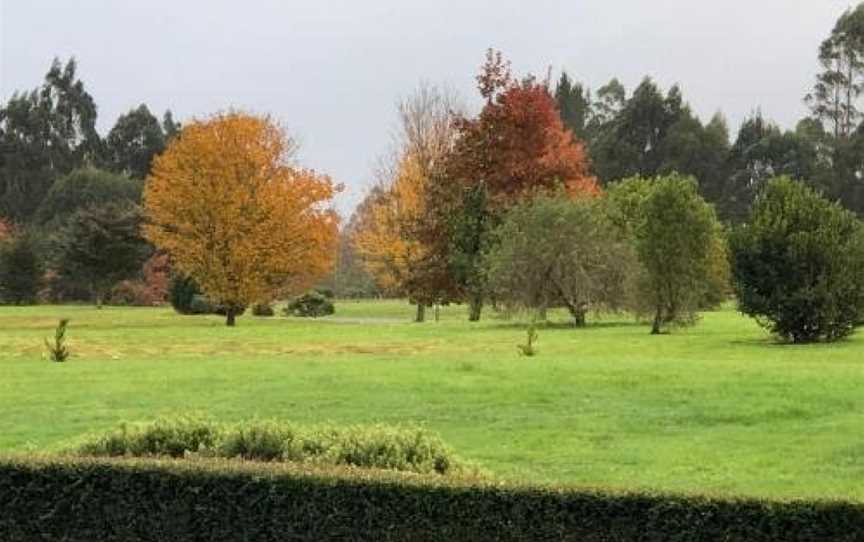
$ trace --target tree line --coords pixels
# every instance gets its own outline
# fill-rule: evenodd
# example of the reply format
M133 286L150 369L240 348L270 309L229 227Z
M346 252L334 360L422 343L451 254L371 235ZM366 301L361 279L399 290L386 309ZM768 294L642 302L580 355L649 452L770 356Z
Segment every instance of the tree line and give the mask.
M75 62L53 64L41 88L14 96L0 110L2 220L0 230L0 296L6 303L32 302L38 287L49 286L47 299L164 296L169 273L194 282L224 310L229 326L249 303L264 303L320 282L408 297L417 307L416 320L423 321L427 306L466 303L471 321L479 320L486 306L529 309L541 317L549 307L566 307L576 325L584 325L590 311L627 310L650 322L653 334L694 322L698 311L721 303L734 291L744 312L755 316L780 337L797 342L845 337L862 318L858 259L860 162L861 116L856 107L864 71L864 5L846 12L818 51L823 69L806 100L813 114L788 132L757 115L744 122L733 144L720 114L705 125L692 113L677 85L664 93L648 78L629 95L616 79L592 93L563 73L555 85L531 75L515 76L502 53L490 50L476 80L483 107L470 115L451 91L427 84L398 105L399 127L391 154L382 160L376 185L340 232L328 202L340 187L325 176L293 163L294 141L268 117L229 111L179 127L167 112L161 124L143 105L120 118L104 140L95 130L96 107L75 74Z
M43 299L54 302L88 299L101 303L122 280L136 279L123 284L112 294L125 302L152 304L164 300L167 283L167 259L156 253L139 233L143 217L140 206L142 189L152 161L182 129L167 110L160 120L143 104L120 116L104 138L96 131L97 105L79 78L75 58L63 64L56 58L45 76L42 86L27 92L16 92L0 109L0 220L6 241L0 249L0 300L6 303L33 303L39 294Z

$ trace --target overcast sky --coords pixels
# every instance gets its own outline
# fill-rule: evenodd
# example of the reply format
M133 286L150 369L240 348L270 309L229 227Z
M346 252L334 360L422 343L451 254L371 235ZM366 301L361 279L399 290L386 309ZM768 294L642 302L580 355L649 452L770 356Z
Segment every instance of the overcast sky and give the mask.
M475 106L474 76L488 46L501 50L512 60L515 73L545 74L547 67L565 70L594 89L617 76L630 91L647 74L664 86L679 82L686 100L704 120L721 109L734 129L755 108L787 128L807 112L802 102L817 69L816 50L844 9L853 4L848 0L534 0L306 0L151 0L134 2L101 0L0 0L0 98L5 101L13 91L38 87L53 57L77 57L80 76L99 107L99 129L105 134L118 115L144 102L157 114L170 107L178 121L231 107L275 115L302 142L300 161L347 185L337 204L342 213L349 211L363 194L376 156L386 151L393 128L395 100L410 93L422 79L451 85Z

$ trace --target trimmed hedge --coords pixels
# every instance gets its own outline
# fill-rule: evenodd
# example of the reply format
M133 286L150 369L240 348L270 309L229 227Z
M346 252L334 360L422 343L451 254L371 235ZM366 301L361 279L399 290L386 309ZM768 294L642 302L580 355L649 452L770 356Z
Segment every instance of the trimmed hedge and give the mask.
M755 500L723 500L704 497L608 493L503 485L481 480L463 480L365 470L317 470L284 464L218 461L41 458L0 458L0 540L7 542L62 540L67 542L222 541L344 540L363 541L519 541L526 540L598 542L635 541L847 542L864 540L864 504L833 502L771 502Z

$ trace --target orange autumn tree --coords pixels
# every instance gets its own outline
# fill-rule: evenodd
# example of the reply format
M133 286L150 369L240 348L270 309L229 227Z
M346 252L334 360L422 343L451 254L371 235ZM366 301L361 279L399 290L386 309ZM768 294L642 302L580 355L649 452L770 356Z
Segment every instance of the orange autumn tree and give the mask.
M280 294L297 292L310 286L329 271L334 261L339 219L329 204L337 189L328 177L293 166L289 160L295 148L293 141L267 117L231 112L190 123L154 162L144 190L144 201L148 222L144 229L148 240L169 254L176 268L196 281L208 297L227 308L226 324L232 327L240 307L257 302L268 302Z

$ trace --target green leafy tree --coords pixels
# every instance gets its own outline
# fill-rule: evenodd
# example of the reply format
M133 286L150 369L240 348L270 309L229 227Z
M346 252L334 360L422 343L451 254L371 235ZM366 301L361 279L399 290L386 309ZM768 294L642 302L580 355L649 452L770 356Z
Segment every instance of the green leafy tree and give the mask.
M150 173L150 165L154 156L160 154L165 148L168 137L158 119L152 115L146 105L142 105L120 116L106 138L105 143L106 160L109 168L113 171L126 174L135 179L143 179ZM169 121L173 125L173 119ZM174 130L172 125L169 129Z
M57 176L65 174L85 164L98 162L102 152L102 143L95 127L97 115L95 103L76 74L77 65L73 58L64 65L55 59L41 87L30 92L13 94L9 101L0 108L0 205L0 214L21 222L29 220Z
M626 307L630 301L633 281L639 265L631 243L614 228L607 215L603 201L597 198L573 199L544 195L517 205L508 212L503 223L495 232L496 243L487 257L492 295L510 307L532 309L542 313L549 307L566 307L576 326L584 326L588 310L619 309Z
M643 269L638 288L638 312L652 315L652 334L659 334L668 325L685 325L695 322L697 311L710 286L712 270L712 248L715 244L715 236L721 231L712 207L698 193L696 180L676 174L650 179L637 178L624 181L610 188L611 220L631 234Z
M591 115L591 93L577 82L572 81L566 72L563 72L557 84L555 92L555 98L562 121L565 127L571 130L574 135L580 139L586 139L588 125Z
M30 235L24 233L20 233L4 241L0 241L0 301L7 304L22 305L35 303L40 288L43 271L43 267Z
M101 307L102 301L113 285L122 280L130 278L139 272L151 249L140 233L142 215L139 207L128 203L110 203L104 206L83 208L73 214L58 239L58 270L63 276L86 283L97 306Z
M718 205L724 218L737 222L745 220L755 197L769 179L775 176L785 175L797 179L812 179L820 169L819 141L813 138L806 128L799 131L783 131L776 125L768 121L758 113L742 124L735 142L730 151L728 167L729 171L727 181Z
M660 144L661 163L658 170L661 175L679 171L693 176L698 180L700 193L709 201L718 201L728 176L728 162L730 146L728 128L725 120L721 114L716 114L707 125L703 126L699 118L692 114L688 106L683 106L679 117L669 128L667 135Z
M613 122L624 108L627 98L626 89L617 78L613 78L609 82L598 89L596 93L596 99L592 103L590 109L591 114L587 126L587 140L591 143L597 139L601 133L614 128Z
M855 8L847 10L838 20L830 35L820 46L818 57L822 70L818 75L814 88L805 98L815 118L827 123L835 139L845 139L853 133L863 115L856 104L864 89L864 3Z
M665 98L659 88L650 78L645 78L615 117L606 122L606 126L592 144L591 148L595 171L603 183L608 183L635 175L653 176L659 173L664 160L662 143L672 127L685 111L680 91L677 86L671 88Z
M36 219L38 223L60 226L74 213L82 208L102 206L111 203L121 203L138 204L141 198L142 182L123 175L90 167L86 167L72 172L58 179L51 188L37 210Z
M756 200L749 223L738 228L731 237L734 285L742 312L755 318L762 325L782 339L798 344L820 340L834 341L850 334L864 314L864 225L850 212L820 196L815 190L786 176L769 181Z

